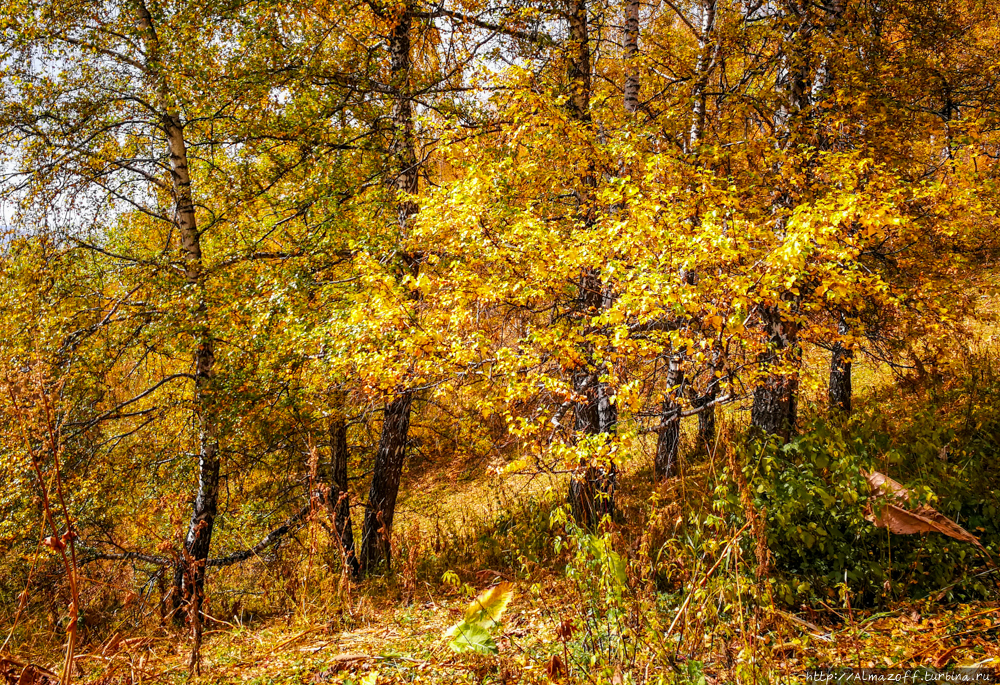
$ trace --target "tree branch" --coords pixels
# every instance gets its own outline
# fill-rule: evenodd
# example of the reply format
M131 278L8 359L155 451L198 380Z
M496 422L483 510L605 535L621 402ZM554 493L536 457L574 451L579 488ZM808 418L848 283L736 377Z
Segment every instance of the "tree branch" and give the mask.
M279 526L271 531L254 546L228 555L207 560L206 565L212 567L220 567L232 565L256 556L266 548L278 542L288 534L299 528L312 510L313 506L311 501L286 520ZM78 545L90 553L88 557L82 560L81 564L99 560L136 560L160 566L175 566L179 563L173 559L131 551L116 553L109 553L101 552L89 545L78 540Z
M291 531L300 527L303 521L313 509L311 501L289 518L280 526L271 531L254 546L244 550L230 554L226 556L207 560L206 565L218 567L231 565L248 559L255 556L268 547L278 542Z
M502 26L502 25L482 20L474 16L456 11L440 8L430 12L412 12L411 15L416 18L432 19L444 16L469 24L515 38L532 42L544 47L552 46L557 43L552 37L543 32L528 32Z

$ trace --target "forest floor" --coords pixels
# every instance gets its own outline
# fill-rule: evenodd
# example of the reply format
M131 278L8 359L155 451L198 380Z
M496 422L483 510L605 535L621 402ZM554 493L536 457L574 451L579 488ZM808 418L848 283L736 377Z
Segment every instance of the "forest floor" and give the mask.
M395 683L497 683L602 682L569 657L570 668L553 674L553 655L563 656L558 617L571 610L565 603L573 594L562 579L552 577L541 583L542 591L535 598L519 594L507 612L498 640L499 656L451 653L443 636L449 625L462 618L467 599L440 596L427 588L402 607L395 602L373 605L365 598L357 600L357 628L338 630L330 621L316 622L290 617L274 618L246 625L220 626L208 633L201 663L205 682L277 684L340 682L369 685ZM667 682L678 682L729 683L734 682L805 683L807 670L820 667L915 668L996 667L1000 662L1000 603L946 607L905 604L890 612L853 612L848 618L835 611L809 619L782 612L761 618L762 634L719 644L714 658L701 657L695 674L679 652L673 664L675 671L650 663L625 664L617 682L657 682L657 676L668 676ZM79 655L80 674L95 682L183 682L187 676L186 642L173 635L145 638L111 639Z

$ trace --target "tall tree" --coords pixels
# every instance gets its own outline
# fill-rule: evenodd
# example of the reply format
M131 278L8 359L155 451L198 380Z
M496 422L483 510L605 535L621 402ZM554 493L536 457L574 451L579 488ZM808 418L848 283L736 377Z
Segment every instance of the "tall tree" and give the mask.
M156 114L167 144L172 190L176 206L176 222L185 268L186 285L193 291L192 323L194 328L194 404L198 425L198 488L184 544L184 564L178 571L181 577L180 587L194 622L196 644L201 642L201 604L203 599L205 573L218 506L220 469L218 423L212 385L215 374L215 343L207 313L207 302L200 232L195 211L195 198L182 119L176 104L177 96L172 92L161 54L161 47L156 27L144 0L135 0L135 11L142 42L145 74L155 89Z
M771 301L761 302L758 306L759 319L766 339L766 348L757 358L765 377L754 390L750 424L764 435L777 435L787 439L795 429L799 389L798 366L801 353L797 318L799 306L799 296L790 291L776 293ZM809 4L791 0L780 5L776 18L782 34L775 91L778 102L774 111L773 130L779 156L775 163L788 175L791 159L781 159L780 152L795 151L801 143L802 119L808 112L814 55L809 48L815 25L813 10ZM781 210L774 223L774 232L781 240L787 232L788 217L798 201L795 191L787 183L776 189L775 203Z
M412 66L411 57L411 34L414 22L414 7L409 1L396 6L372 5L373 10L390 28L387 38L389 54L389 89L392 99L392 111L389 154L395 191L395 209L398 233L400 242L407 236L411 220L418 208L412 198L417 193L419 169L415 145L410 83ZM385 407L381 435L375 458L371 483L363 524L360 555L361 569L367 573L384 564L388 566L391 560L391 533L408 438L413 395L412 389L404 388ZM419 268L417 257L401 249L397 257L401 271L416 276Z
M567 24L566 61L567 109L570 120L588 134L592 125L591 106L592 75L589 7L587 0L566 0L565 15ZM606 379L609 370L606 363L596 358L594 349L586 349L583 362L572 374L574 392L581 398L575 404L576 431L582 435L611 437L617 428L618 414L611 387ZM595 526L602 516L613 512L616 465L612 462L607 464L580 464L585 468L581 479L575 476L570 481L568 498L577 521L589 526ZM598 266L587 266L579 276L575 309L583 327L583 336L592 334L590 321L607 308L610 294ZM582 232L592 230L599 210L598 206L596 169L590 164L582 173L576 193L577 221ZM637 82L632 80L626 86L638 94Z

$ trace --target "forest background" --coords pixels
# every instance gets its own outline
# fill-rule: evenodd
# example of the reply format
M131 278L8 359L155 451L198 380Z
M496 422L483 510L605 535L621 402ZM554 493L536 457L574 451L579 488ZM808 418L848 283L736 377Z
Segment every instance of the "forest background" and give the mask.
M792 682L805 666L999 665L995 557L1000 547L995 291L1000 9L984 0L622 0L478 0L330 2L207 0L6 0L0 7L0 190L4 225L0 246L0 572L0 672L11 682L259 679L301 682Z

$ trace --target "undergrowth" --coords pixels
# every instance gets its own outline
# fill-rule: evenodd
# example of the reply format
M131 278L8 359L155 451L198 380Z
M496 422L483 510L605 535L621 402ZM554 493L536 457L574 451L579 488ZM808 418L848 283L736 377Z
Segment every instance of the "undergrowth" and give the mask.
M729 683L793 682L806 667L828 664L897 665L942 658L959 634L966 665L997 657L997 625L982 626L997 599L995 566L972 545L940 535L894 535L871 524L867 474L878 470L907 485L914 505L930 505L977 536L991 556L1000 552L1000 468L995 458L1000 437L1000 382L986 358L959 373L862 403L851 418L812 416L789 443L749 441L729 423L714 448L687 462L680 477L651 490L642 456L624 474L617 493L620 515L589 531L572 521L561 481L511 495L498 487L489 506L414 524L396 533L394 572L356 585L344 574L329 523L316 519L286 544L239 567L210 572L205 678L218 681L387 683L398 682L564 683ZM166 580L137 566L96 561L83 575L111 580L85 584L83 642L79 677L100 683L181 680L184 635L161 618L157 600ZM7 641L5 651L39 663L56 663L65 619L42 611L62 589L44 559L34 577L42 582L25 601ZM452 654L443 635L478 592L501 581L512 584L515 599L496 631L496 654ZM906 627L944 631L926 655L915 649Z

